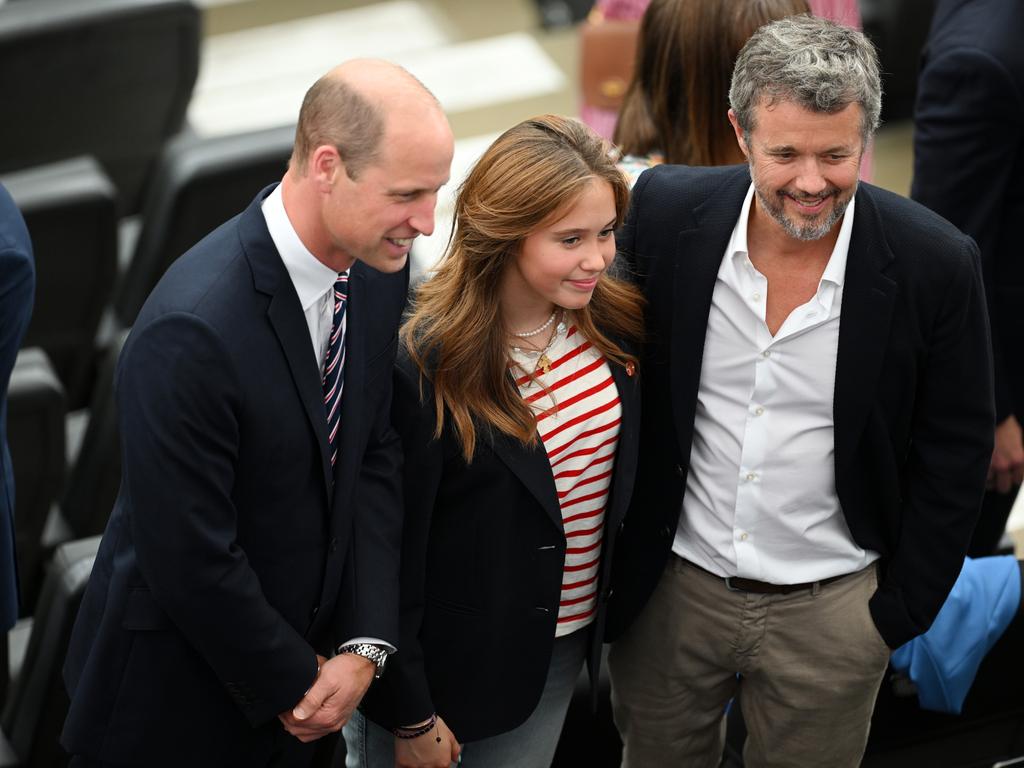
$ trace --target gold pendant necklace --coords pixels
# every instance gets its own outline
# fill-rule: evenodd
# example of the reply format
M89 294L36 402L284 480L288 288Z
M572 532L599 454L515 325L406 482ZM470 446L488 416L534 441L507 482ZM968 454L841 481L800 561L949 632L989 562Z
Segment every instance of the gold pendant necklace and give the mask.
M550 373L552 362L548 357L547 354L542 352L537 361L537 364L534 371L534 374L542 370L545 375Z

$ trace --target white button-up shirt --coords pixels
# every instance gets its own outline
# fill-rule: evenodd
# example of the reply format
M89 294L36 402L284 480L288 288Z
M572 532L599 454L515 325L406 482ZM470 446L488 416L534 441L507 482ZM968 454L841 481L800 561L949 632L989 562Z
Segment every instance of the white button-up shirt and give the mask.
M854 213L854 201L848 205L836 242L814 296L791 312L773 338L765 322L768 279L754 267L748 256L747 230L754 189L750 186L717 276L708 322L686 491L673 547L674 553L716 574L784 584L813 581L861 570L879 555L855 545L841 510L835 487L833 398L844 278Z

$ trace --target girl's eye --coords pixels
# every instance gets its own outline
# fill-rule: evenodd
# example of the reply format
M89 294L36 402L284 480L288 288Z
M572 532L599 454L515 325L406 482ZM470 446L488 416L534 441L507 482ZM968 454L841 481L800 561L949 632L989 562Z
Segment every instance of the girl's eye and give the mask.
M563 239L562 243L568 246L572 246L578 243L580 238L575 236Z
M608 228L599 232L599 238L605 239L614 234L614 228Z

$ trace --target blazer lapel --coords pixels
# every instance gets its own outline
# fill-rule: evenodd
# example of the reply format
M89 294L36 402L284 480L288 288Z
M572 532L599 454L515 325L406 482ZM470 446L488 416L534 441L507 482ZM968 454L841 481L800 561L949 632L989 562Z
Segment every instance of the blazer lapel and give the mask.
M239 227L244 248L252 270L256 289L270 296L267 313L269 321L281 345L298 393L320 448L322 470L328 499L332 497L331 469L327 441L327 429L321 380L307 325L296 292L266 227L260 204L273 188L273 185L263 190L242 216Z
M884 274L894 256L885 238L869 186L862 184L856 198L856 208L843 290L834 399L834 411L836 466L851 458L867 417L886 351L897 286L895 282Z
M606 509L606 529L613 530L624 517L632 492L636 469L639 440L640 403L636 372L629 374L624 366L609 361L609 365L619 396L621 407L621 420L609 503Z
M750 181L748 172L737 174L716 193L694 209L691 220L684 222L675 244L673 264L673 309L670 346L670 377L676 432L679 437L681 456L686 460L690 453L693 427L709 314L717 275Z
M561 508L558 499L557 492L549 459L539 437L533 445L523 446L518 440L495 430L492 434L490 446L494 452L520 480L535 497L559 531L563 531Z

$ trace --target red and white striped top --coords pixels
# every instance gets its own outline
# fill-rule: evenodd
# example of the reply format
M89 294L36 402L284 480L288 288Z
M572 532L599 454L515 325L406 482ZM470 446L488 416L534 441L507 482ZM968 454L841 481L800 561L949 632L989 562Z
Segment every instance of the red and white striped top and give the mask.
M540 435L552 467L567 543L556 637L564 636L593 622L596 607L605 512L613 470L621 419L621 403L608 361L573 327L559 334L546 354L551 363L548 373L537 367L537 356L513 350L513 360L529 374L518 376L516 382L523 397L535 410Z

